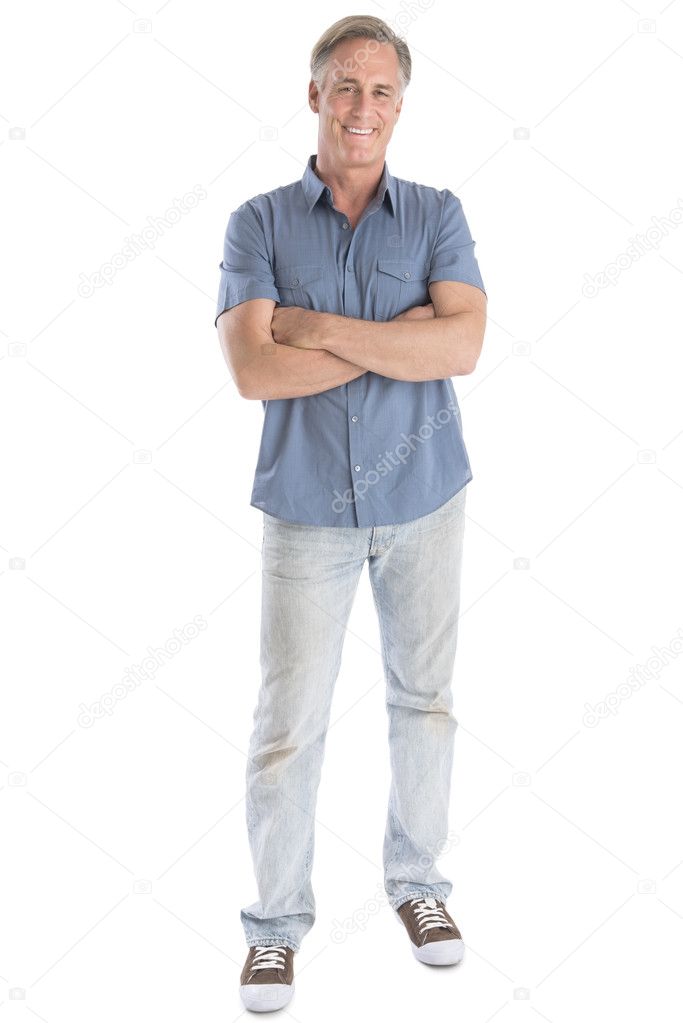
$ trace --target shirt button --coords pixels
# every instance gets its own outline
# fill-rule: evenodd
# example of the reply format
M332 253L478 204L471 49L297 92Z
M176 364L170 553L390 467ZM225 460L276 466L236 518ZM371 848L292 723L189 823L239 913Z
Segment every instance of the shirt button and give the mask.
M343 230L344 229L348 229L349 228L349 224L346 222L345 221L342 225Z
M403 278L409 279L411 275L410 272L404 272L403 276L405 277Z
M354 468L356 471L360 471L361 466L359 465L355 465Z
M347 266L347 272L352 273L353 271L353 267L351 266Z
M351 417L353 422L357 422L358 420L358 416L354 415Z
M299 284L299 280L298 278L294 278L292 281L292 285L297 285Z

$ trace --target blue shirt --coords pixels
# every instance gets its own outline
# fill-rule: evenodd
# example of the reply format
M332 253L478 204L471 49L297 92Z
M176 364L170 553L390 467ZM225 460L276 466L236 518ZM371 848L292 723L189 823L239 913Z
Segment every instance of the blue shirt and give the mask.
M385 161L378 189L353 230L345 214L334 209L331 190L314 172L316 154L312 154L301 179L248 200L231 213L225 234L216 314L253 298L270 298L281 305L291 305L363 319L385 321L414 305L429 303L428 283L442 280L461 281L485 290L460 200L452 193L392 176ZM449 500L473 478L462 434L461 415L451 379L401 381L370 371L356 379L314 395L263 401L265 415L250 505L279 518L308 525L365 527L406 522L428 514Z

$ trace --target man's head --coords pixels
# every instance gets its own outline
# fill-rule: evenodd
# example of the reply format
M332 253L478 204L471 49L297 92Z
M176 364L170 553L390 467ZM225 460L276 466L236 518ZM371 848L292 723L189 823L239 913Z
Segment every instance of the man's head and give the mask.
M384 163L385 152L401 109L403 96L411 77L411 57L406 43L380 19L370 16L349 16L335 23L322 35L312 50L309 101L312 110L319 114L318 151L335 165L342 167L380 166Z

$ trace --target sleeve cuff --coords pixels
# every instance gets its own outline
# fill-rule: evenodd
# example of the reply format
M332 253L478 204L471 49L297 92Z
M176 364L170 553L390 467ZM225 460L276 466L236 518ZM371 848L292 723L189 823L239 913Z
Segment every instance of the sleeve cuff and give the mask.
M280 303L280 296L278 291L274 286L262 285L255 283L238 289L234 289L224 295L222 299L217 303L214 326L216 326L218 317L225 311L247 300L258 298L268 298L273 299L276 303Z
M442 267L434 270L429 274L428 284L440 281L451 281L469 284L479 288L486 296L486 292L482 278L469 275L463 273L461 268L453 267Z

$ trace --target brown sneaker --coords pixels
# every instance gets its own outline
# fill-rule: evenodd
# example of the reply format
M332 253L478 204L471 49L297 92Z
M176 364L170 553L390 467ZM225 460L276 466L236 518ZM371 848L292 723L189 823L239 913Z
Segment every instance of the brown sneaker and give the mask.
M240 993L243 1003L247 1009L261 1012L278 1010L290 1001L294 988L294 977L293 964L294 950L285 945L251 946L240 978Z
M459 930L446 909L444 902L433 897L417 897L403 903L395 912L405 927L410 938L413 953L419 961L434 965L448 965L460 962L464 953L464 943Z

